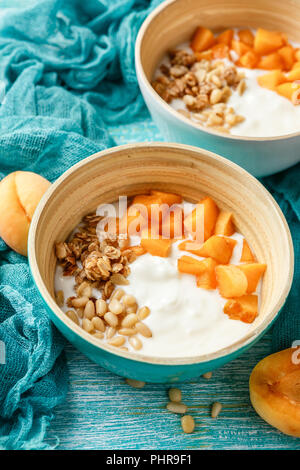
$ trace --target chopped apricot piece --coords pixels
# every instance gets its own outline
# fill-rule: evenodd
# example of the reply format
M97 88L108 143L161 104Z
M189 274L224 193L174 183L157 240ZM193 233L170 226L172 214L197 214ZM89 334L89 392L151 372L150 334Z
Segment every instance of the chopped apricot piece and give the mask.
M229 299L226 303L224 307L224 313L228 315L232 319L238 320L242 321L246 323L252 323L258 315L258 297L255 295L244 295L240 297L235 299Z
M254 36L252 32L250 30L246 29L247 30L240 30L238 33L239 38L241 42L252 48L254 45Z
M216 235L220 235L231 236L235 231L235 229L233 221L233 215L231 212L225 211L221 211L218 216L215 227L214 234Z
M169 205L170 206L174 204L180 204L182 201L182 196L173 193L161 192L163 191L152 190L151 193L152 196L154 196L158 197L161 201L161 202Z
M292 71L296 69L300 68L300 61L296 62L295 62L292 68Z
M213 54L211 49L208 49L208 50L200 52L195 52L195 54L197 61L206 60L210 61L213 60Z
M184 229L183 221L184 219L183 209L179 207L175 207L173 211L172 209L164 218L162 222L161 230L161 234L163 238L179 239L183 237Z
M246 240L244 238L243 240L243 244L241 257L240 262L252 262L256 261L254 256Z
M283 60L279 54L280 53L276 52L265 56L260 59L257 65L258 68L266 70L272 70L277 69L281 70L284 68L284 64Z
M266 55L271 53L275 51L283 46L285 42L283 37L280 32L274 32L268 31L262 28L258 28L255 35L254 44L254 49L257 54L262 55ZM272 68L278 68L277 66Z
M276 92L282 96L289 99L289 100L293 101L293 97L298 94L299 94L298 90L300 89L300 84L297 84L293 82L288 82L277 86L276 88Z
M188 274L197 275L201 275L205 269L207 267L206 266L203 262L198 260L193 257L187 256L183 256L177 260L177 265L179 272Z
M251 51L251 48L247 45L240 41L234 40L233 40L231 44L231 49L236 52L239 56L242 56L248 52Z
M213 235L199 248L197 255L205 257L210 257L214 259L221 264L228 264L231 258L234 247L237 242L233 239L221 236Z
M168 257L170 252L171 246L173 242L173 240L169 239L163 239L157 236L157 238L151 238L152 235L151 235L150 231L143 231L141 237L141 245L144 250L154 256L164 257Z
M231 29L229 29L224 31L220 34L218 36L216 39L217 41L217 43L222 44L229 46L230 46L232 40L234 35L234 31Z
M300 372L299 351L295 348L290 348L268 356L262 360L256 365L251 374L249 383L251 403L256 411L265 421L285 434L300 438L300 390L299 386L300 380Z
M184 223L185 230L189 233L193 235L193 237L198 239L202 238L200 233L203 229L203 240L206 241L212 234L214 230L215 224L218 216L219 210L216 204L210 197L206 197L198 203L195 209L185 218ZM202 223L204 223L204 228L202 224Z
M284 46L277 51L283 61L285 71L286 70L290 70L292 67L295 61L294 56L294 50L292 46Z
M216 287L216 281L215 268L217 264L216 261L211 258L207 258L201 261L200 261L203 265L203 271L202 273L197 275L196 280L197 286L208 290L217 288Z
M243 67L249 68L251 69L255 67L259 61L259 57L254 51L250 50L240 57L239 61L239 65Z
M133 206L129 206L126 213L119 222L119 234L127 234L131 236L140 234L142 230L146 228L148 224L147 218L145 219L141 213ZM147 216L147 211L144 215Z
M295 56L296 61L299 61L300 63L300 49L298 49L297 51L296 49Z
M195 254L199 256L199 251L201 248L203 244L190 240L185 240L178 245L178 249L182 251L187 251L191 253Z
M248 283L246 275L235 265L218 265L215 270L216 272L217 283L221 295L226 298L239 297L246 294Z
M261 277L264 273L266 269L266 264L256 263L248 263L246 264L238 265L238 268L246 275L248 283L247 292L249 294L255 292L259 281Z
M260 86L271 90L275 90L275 87L282 83L286 82L286 78L285 76L281 70L274 70L266 74L262 75L261 75L257 77L257 81Z
M212 50L213 59L217 59L230 58L230 52L229 47L225 44L220 43L215 45L214 45L211 50Z
M300 67L298 67L293 70L292 70L288 73L286 79L288 80L286 81L291 81L300 80Z
M207 28L202 27L198 27L193 36L191 43L191 48L196 52L200 52L210 48L215 43L215 39L213 34L211 30Z

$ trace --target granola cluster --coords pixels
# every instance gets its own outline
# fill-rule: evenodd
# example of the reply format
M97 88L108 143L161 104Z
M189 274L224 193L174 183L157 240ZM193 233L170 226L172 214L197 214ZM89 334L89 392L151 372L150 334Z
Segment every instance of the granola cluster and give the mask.
M84 282L89 283L92 287L100 290L104 300L108 299L111 295L116 285L124 285L128 284L127 278L130 273L130 269L129 264L133 262L136 258L136 254L128 245L128 240L117 236L107 238L100 241L97 235L96 230L97 225L101 218L95 214L85 216L81 225L68 242L60 242L56 244L56 256L63 269L64 276L74 276L76 289Z
M161 75L156 78L152 83L153 88L167 103L171 103L173 99L182 99L187 109L177 110L189 118L198 121L205 126L214 127L223 132L229 132L230 128L244 120L243 116L237 115L232 107L227 106L227 102L233 90L238 90L239 94L242 95L246 87L244 76L234 65L226 63L220 60L215 61L203 59L198 61L196 55L183 50L174 50L169 53L170 67L164 64L160 66Z

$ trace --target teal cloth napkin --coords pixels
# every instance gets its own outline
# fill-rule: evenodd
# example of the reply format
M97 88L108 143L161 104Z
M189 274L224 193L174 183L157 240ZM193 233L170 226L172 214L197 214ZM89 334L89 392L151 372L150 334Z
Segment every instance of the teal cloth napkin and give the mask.
M108 126L142 119L147 113L137 85L134 64L134 41L138 30L145 17L161 0L2 0L0 16L0 112L0 179L12 171L19 170L35 171L53 182L67 168L89 155L114 144L107 130ZM6 364L0 364L0 449L51 449L45 441L46 430L53 416L53 408L66 397L68 375L63 352L64 341L49 320L30 276L27 260L13 252L0 239L0 339L6 347ZM300 166L262 181L274 195L288 218L299 255L299 190ZM289 346L292 340L300 338L300 324L297 308L299 301L299 267L297 267L293 289L285 308L274 330L274 349ZM6 94L1 94L4 85Z

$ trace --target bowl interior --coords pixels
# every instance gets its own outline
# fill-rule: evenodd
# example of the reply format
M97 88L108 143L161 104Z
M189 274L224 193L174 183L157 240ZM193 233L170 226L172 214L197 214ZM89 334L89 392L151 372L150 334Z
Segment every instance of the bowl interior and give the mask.
M92 337L66 317L53 300L54 296L54 277L56 262L54 251L55 242L64 241L84 215L94 210L101 203L108 203L117 200L120 195L132 195L146 192L151 189L160 189L181 194L187 201L196 202L204 195L210 195L222 209L231 210L234 214L237 230L244 234L254 251L259 261L267 263L268 267L263 282L260 313L247 337L223 351L218 352L219 357L249 341L269 324L281 307L290 288L293 269L293 250L289 230L282 214L272 197L259 182L245 171L229 161L201 149L175 144L138 144L134 146L123 146L108 150L84 160L73 167L60 177L52 186L38 207L31 225L29 241L29 254L32 271L39 289L52 311L74 331L93 343ZM103 345L103 349L112 350L110 346ZM174 363L169 358L163 363ZM130 353L138 360L144 360L139 357ZM201 361L204 357L199 357L194 360Z
M267 29L280 31L287 34L290 40L300 42L300 31L299 27L300 17L299 3L291 0L249 0L211 0L175 0L164 3L148 17L141 30L140 58L142 67L147 78L150 82L158 63L166 52L181 43L190 39L197 26L205 26L217 32L221 30L234 27L255 28L261 27Z

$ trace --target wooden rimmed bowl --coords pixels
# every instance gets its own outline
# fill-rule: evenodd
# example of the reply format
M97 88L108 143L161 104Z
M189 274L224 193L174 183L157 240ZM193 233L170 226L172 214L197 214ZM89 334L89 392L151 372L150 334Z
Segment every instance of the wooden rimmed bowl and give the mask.
M289 228L281 211L272 197L258 181L244 170L228 160L198 148L176 144L151 143L126 145L103 151L84 160L69 169L53 184L44 196L35 212L30 228L28 252L31 271L38 290L54 323L69 341L96 363L120 375L150 382L172 382L190 379L220 366L236 357L252 345L271 325L284 303L290 289L293 273L293 249ZM260 312L250 331L245 337L226 348L205 355L173 358L155 358L118 350L94 338L69 319L57 305L54 299L54 277L56 262L54 251L55 242L64 241L84 216L95 209L101 203L109 203L118 199L119 195L131 196L152 189L160 189L178 193L191 202L196 202L205 195L210 195L220 207L234 212L237 229L247 238L259 261L267 263L268 267L263 282Z
M217 32L224 29L238 27L255 29L261 27L268 29L281 31L287 34L290 40L300 43L300 2L293 0L220 0L167 0L155 9L144 22L137 37L135 50L136 70L140 88L148 108L164 138L168 141L194 145L220 154L238 164L257 177L269 175L285 169L300 161L299 147L300 143L300 122L299 132L277 137L258 138L226 135L195 123L177 112L156 93L150 83L159 62L168 50L173 49L181 43L189 40L197 26L207 27Z

